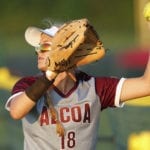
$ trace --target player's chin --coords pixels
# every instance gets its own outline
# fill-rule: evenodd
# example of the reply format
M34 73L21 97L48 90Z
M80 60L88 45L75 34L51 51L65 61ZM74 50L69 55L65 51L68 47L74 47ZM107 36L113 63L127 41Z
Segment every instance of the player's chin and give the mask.
M42 71L46 71L47 69L47 67L46 66L42 64L38 64L38 69Z

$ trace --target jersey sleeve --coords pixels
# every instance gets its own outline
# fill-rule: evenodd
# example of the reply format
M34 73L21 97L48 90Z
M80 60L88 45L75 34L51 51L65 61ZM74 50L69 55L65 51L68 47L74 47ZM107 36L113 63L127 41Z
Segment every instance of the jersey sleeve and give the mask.
M36 78L34 77L24 77L26 78L22 78L18 81L16 83L13 88L11 92L11 96L9 98L6 102L5 107L5 109L9 111L10 110L9 105L10 101L16 96L20 94L24 91L25 91L26 87L27 88L35 82Z
M103 77L99 78L95 78L95 80L96 92L99 97L101 105L101 110L102 110L108 107L116 107L116 101L115 103L116 97L116 93L118 96L117 91L117 87L119 83L120 79L112 77Z
M34 77L27 77L20 79L14 86L11 93L12 93L12 95L17 93L20 92L25 91L26 87L27 88L35 82L36 78Z

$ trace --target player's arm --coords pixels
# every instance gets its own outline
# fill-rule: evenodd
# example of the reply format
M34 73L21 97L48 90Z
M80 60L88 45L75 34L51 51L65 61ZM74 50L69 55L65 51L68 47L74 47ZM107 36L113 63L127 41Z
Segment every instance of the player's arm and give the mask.
M143 76L136 78L131 78L126 80L123 85L121 93L121 101L131 100L135 98L145 97L146 96L150 96L150 57L149 55L149 59L147 65L147 66L143 75ZM145 6L143 11L144 17L148 24L150 23L150 2L148 2Z
M144 73L143 76L135 78L130 78L125 80L121 91L121 96L120 98L122 102L124 101L131 100L135 98L138 98L146 96L150 96L150 57L149 55L149 59Z
M10 114L12 118L18 120L16 119L20 119L22 118L35 106L35 102L34 102L27 96L25 92L22 92L22 93L18 95L11 99L12 100L8 103L9 111L10 109Z
M13 119L20 119L24 117L35 105L42 95L50 88L53 83L56 76L50 77L49 75L48 77L42 76L23 92L20 94L14 97L9 103L10 114Z

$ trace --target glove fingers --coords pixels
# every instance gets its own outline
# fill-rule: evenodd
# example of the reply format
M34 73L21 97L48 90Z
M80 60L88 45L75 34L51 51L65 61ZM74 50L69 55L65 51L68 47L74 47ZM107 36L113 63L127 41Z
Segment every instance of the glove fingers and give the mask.
M105 53L105 48L104 50L103 44L99 39L97 32L94 30L93 26L90 25L87 19L81 19L79 20L75 20L71 22L67 23L66 23L62 26L60 28L53 38L52 41L52 50L50 51L49 60L49 66L48 66L50 70L60 72L65 71L74 67L87 64L97 60L103 57Z
M87 30L85 34L85 42L79 46L79 47L76 51L74 55L75 62L77 66L80 66L88 64L92 62L94 62L102 58L105 54L105 50L103 46L103 43L100 41L97 33L91 25L89 25Z

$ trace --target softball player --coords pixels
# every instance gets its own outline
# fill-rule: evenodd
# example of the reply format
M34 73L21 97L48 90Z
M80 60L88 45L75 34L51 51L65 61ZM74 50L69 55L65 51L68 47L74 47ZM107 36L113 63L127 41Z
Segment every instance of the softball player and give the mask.
M94 150L96 146L96 142L99 125L99 117L102 111L103 110L110 107L122 107L125 101L132 99L150 95L150 59L148 62L145 72L143 76L129 79L121 78L121 79L109 77L98 77L90 76L83 72L77 69L69 70L69 73L65 71L56 75L52 73L47 73L46 61L49 54L51 40L57 31L57 27L52 27L45 30L41 30L33 27L34 32L26 32L26 39L29 44L33 46L40 43L41 47L36 48L37 58L37 66L41 73L41 75L24 77L15 84L12 90L12 94L6 104L6 109L10 112L10 116L14 119L21 119L22 121L24 136L24 150L78 150L84 149L89 150Z

